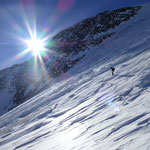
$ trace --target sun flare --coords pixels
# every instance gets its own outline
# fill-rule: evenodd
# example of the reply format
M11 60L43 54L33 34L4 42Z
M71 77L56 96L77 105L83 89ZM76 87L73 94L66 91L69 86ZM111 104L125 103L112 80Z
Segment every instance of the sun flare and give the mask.
M45 50L44 49L44 42L42 40L35 38L32 39L27 41L27 45L29 49L29 50L34 52L34 55L39 55L41 51Z

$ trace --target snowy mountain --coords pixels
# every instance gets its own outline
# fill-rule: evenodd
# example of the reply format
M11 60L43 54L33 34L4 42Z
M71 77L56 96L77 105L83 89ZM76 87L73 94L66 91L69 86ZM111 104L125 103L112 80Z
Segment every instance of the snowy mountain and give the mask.
M0 76L0 113L1 115L12 109L32 97L45 88L46 88L46 86L51 84L53 78L58 76L58 73L61 73L66 71L74 65L78 60L71 61L63 55L61 54L62 55L51 54L51 56L47 57L50 59L45 59L44 61L45 65L45 69L41 64L39 60L38 60L35 67L35 62L34 58L22 64L18 64L6 69L2 70L1 69ZM57 64L59 63L60 65Z
M77 55L81 51L83 51L100 44L106 39L114 35L117 31L112 30L120 24L127 21L138 13L141 7L140 5L136 7L132 7L124 8L112 11L106 11L97 15L97 16L89 18L83 21L78 23L71 27L59 33L50 41L50 45L49 49L53 50L53 54L51 52L47 59L44 59L45 68L43 68L39 61L35 68L34 59L32 59L22 64L19 64L9 68L0 71L0 116L22 103L31 98L41 91L48 85L50 85L52 81L52 78L56 78L61 74L68 71L71 68L81 59L85 56L83 55L81 56L71 57ZM45 74L45 70L48 72ZM56 43L52 44L51 43Z
M55 43L57 43L52 48L58 51L59 52L67 53L68 54L75 55L79 52L89 48L89 47L98 45L104 41L106 39L112 36L115 32L109 30L112 29L113 29L122 23L129 20L130 18L135 16L138 12L141 7L142 6L138 6L136 7L129 7L116 10L112 11L106 11L97 15L97 16L89 18L83 21L78 23L71 27L67 29L62 31L55 36L52 41Z
M84 56L75 66L59 76L59 81L51 83L51 85L37 94L27 101L0 117L0 150L82 150L150 150L150 79L150 25L150 3L148 3L143 5L136 16L113 29L111 28L105 33L115 33L100 44L95 46L89 46L88 49L83 52L78 53L81 49L77 49L78 56L73 56L78 58ZM18 68L21 66L15 66L13 67L2 71L3 73L8 71L10 74L18 70L13 68ZM115 76L111 75L110 67L112 66L116 67ZM57 36L53 39L59 42L61 38ZM70 59L71 52L67 53L68 57L64 57ZM90 37L84 36L84 40ZM9 69L15 70L10 73ZM59 34L65 36L63 32ZM5 77L9 76L3 75Z

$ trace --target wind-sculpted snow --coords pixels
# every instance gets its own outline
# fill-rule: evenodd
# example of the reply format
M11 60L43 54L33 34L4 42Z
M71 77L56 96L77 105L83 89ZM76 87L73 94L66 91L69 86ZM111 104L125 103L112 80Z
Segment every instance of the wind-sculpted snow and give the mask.
M47 88L28 101L22 104L0 117L0 150L150 150L150 88L149 84L150 66L150 25L150 19L149 15L150 11L150 4L145 4L138 15L134 18L118 27L115 35L105 41L100 45L89 50L91 51L85 51L86 56L82 59L72 68L62 76L60 78L68 77L68 78L60 81ZM110 68L113 65L116 69L113 76L112 76Z

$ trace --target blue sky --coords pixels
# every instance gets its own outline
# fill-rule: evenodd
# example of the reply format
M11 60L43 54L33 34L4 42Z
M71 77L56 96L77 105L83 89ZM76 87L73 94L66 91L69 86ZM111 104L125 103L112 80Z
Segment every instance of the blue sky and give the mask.
M37 20L34 22L36 23L38 35L43 37L48 35L53 36L61 30L66 28L88 17L93 16L97 14L106 10L111 10L121 8L123 7L136 5L147 2L150 2L150 0L1 0L0 3L0 48L1 55L0 56L0 69L2 69L13 65L14 64L23 62L28 59L32 57L32 53L30 52L25 55L17 55L27 48L24 42L23 42L17 38L22 38L26 39L30 38L28 30L25 24L25 20L28 20L29 24L33 29L34 24L33 20Z

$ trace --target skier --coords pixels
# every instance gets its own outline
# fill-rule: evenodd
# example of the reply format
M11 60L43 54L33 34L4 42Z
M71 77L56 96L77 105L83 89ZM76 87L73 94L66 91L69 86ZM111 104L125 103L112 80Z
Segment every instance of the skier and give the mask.
M113 67L111 67L112 75L114 75L115 68Z

